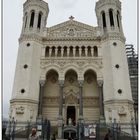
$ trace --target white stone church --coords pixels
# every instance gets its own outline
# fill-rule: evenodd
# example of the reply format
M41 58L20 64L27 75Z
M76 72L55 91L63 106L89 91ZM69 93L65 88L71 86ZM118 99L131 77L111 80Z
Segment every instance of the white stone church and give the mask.
M47 19L49 12L49 4L42 0L27 0L24 4L24 10L22 31L19 40L19 47L12 96L10 103L10 116L18 121L35 121L39 117L47 119L51 122L52 131L57 132L59 138L62 138L63 126L67 126L70 122L74 126L76 126L78 121L82 120L86 123L93 123L99 121L112 122L115 118L117 122L124 122L129 123L134 116L132 95L130 85L127 60L125 50L125 38L123 32L121 10L121 2L118 0L97 0L95 9L98 23L98 26L91 26L77 21L71 16L68 21L59 24L51 27L47 27Z

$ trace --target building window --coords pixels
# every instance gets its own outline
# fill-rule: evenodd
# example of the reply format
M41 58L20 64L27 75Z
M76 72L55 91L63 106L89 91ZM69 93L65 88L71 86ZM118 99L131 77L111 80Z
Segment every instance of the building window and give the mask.
M55 55L55 51L56 51L54 46L53 45L52 50L51 56L54 57Z
M67 57L67 46L64 46L64 51L63 56L66 57Z
M94 46L94 56L97 57L98 55L98 50L97 46Z
M114 66L118 69L120 66L117 64Z
M79 57L79 46L76 46L76 51L75 56L78 57Z
M122 89L118 89L118 93L121 94L122 94Z
M57 56L60 57L61 57L61 46L58 47Z
M35 12L33 10L31 13L30 26L31 27L33 27L34 23Z
M21 89L21 93L25 93L25 89Z
M41 25L42 13L40 12L38 16L38 24L37 26L40 30Z
M26 63L24 66L24 69L27 69L28 67L28 65Z
M110 26L114 26L114 21L113 14L113 10L111 8L109 11L110 24Z
M91 47L89 46L87 47L88 51L87 54L88 56L92 56L91 53Z
M70 52L69 56L72 57L73 57L73 46L70 46Z
M48 45L45 50L45 57L49 57L49 49L50 49Z
M81 49L82 49L81 56L85 56L85 46L82 46Z
M102 12L102 16L103 28L106 28L106 19L105 12Z
M28 44L25 46L29 47L30 45L30 43L26 43Z
M115 42L112 43L114 44L112 45L117 46L117 43Z

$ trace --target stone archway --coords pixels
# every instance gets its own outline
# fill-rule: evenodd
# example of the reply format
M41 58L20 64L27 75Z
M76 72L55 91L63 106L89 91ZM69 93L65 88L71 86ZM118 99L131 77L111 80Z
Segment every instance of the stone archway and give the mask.
M59 108L58 110L59 102L59 88L60 90L59 83L59 76L57 71L53 69L50 69L46 74L46 80L43 90L43 98L42 107L43 109L42 114L44 118L46 118L51 121L51 123L53 122L55 126L57 123L56 115L57 116L58 116L58 112Z
M95 73L96 72L90 69L87 69L87 72L86 70L84 74L83 91L83 115L85 119L85 122L91 122L98 121L100 117L100 113L99 100L99 92L97 78L97 74ZM89 119L86 119L87 118Z

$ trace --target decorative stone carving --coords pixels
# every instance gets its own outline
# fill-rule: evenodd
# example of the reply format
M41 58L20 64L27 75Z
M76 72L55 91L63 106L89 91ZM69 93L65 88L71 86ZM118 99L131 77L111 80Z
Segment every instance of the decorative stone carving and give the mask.
M52 107L58 107L59 103L59 97L44 97L43 100L43 106L49 107L47 106Z
M76 104L74 103L78 104L78 100L77 97L72 94L71 94L65 97L65 103L68 104L66 103L71 104Z
M61 88L62 87L64 86L64 80L59 80L59 84Z
M16 114L24 114L24 112L25 108L22 106L18 107L16 109Z
M79 92L79 87L75 86L67 86L65 87L64 88L64 95L66 96L70 94L73 94L77 96L77 95Z
M125 107L121 106L118 111L118 114L121 115L126 115L127 113Z
M39 82L41 86L44 86L45 82L45 80L40 80Z
M99 107L99 98L97 97L83 97L83 103L84 107Z
M55 25L57 26L50 28L52 27L48 28L48 29L46 33L46 38L54 38L71 37L69 38L73 37L76 38L74 37L78 38L83 37L97 37L99 34L99 30L97 30L97 28L89 26L85 24L83 24L73 20L69 20L68 22L64 23L59 26L60 25Z
M30 109L30 119L33 119L34 113L34 109Z
M98 86L101 87L103 86L103 80L98 80L97 83L98 81Z
M82 87L83 86L83 82L85 81L82 80L77 81L79 82L79 86Z

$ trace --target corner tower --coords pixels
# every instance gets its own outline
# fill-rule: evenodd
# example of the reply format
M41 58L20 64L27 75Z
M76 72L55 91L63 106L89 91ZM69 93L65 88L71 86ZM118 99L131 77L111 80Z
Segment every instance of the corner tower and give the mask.
M40 80L40 67L41 49L43 46L41 37L44 29L46 25L46 21L48 16L49 11L48 4L42 0L27 0L24 4L23 21L23 25L21 35L19 39L19 44L17 61L15 75L14 83L13 87L12 96L10 103L10 117L13 118L18 121L25 121L30 120L35 121L38 113L39 96Z
M96 4L96 13L98 24L101 29L103 33L114 33L112 32L118 33L122 35L123 35L123 32L121 18L121 2L118 0L99 0Z
M99 0L96 4L96 14L98 22L98 25L101 31L102 37L101 43L103 60L103 67L104 87L103 86L104 94L104 107L106 122L111 122L115 119L119 122L130 122L130 120L134 118L133 105L132 94L131 92L129 75L126 55L125 48L125 38L123 32L121 18L121 2L118 0Z
M38 33L41 30L46 27L46 24L49 11L48 4L49 3L47 3L42 0L27 0L24 4L24 12L23 21L22 32L23 34L28 33L26 34L31 33L36 33L34 32Z

